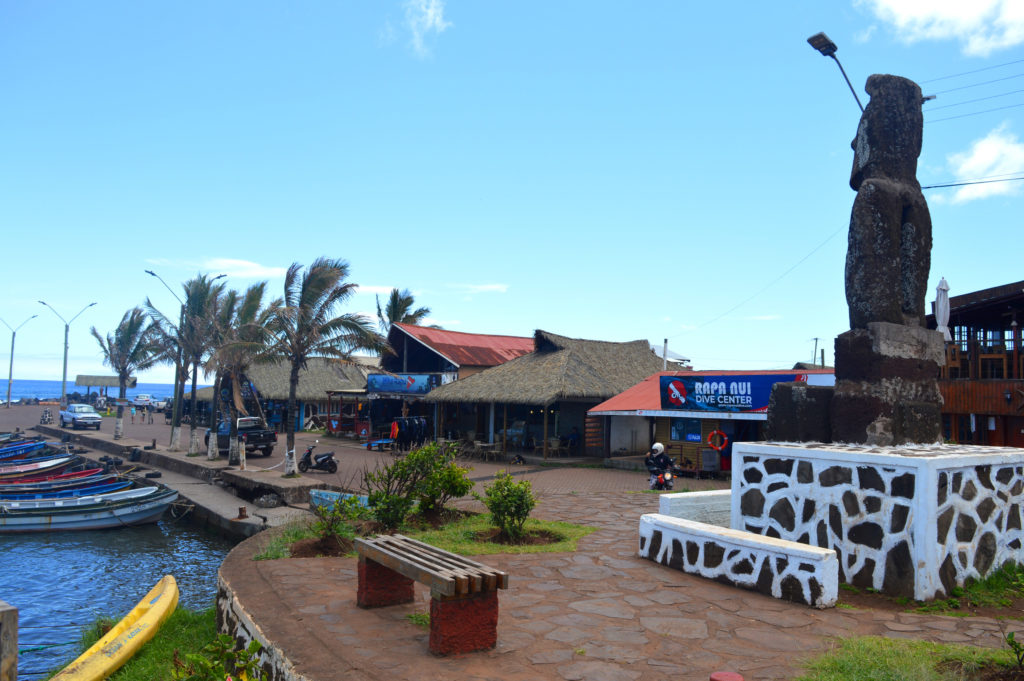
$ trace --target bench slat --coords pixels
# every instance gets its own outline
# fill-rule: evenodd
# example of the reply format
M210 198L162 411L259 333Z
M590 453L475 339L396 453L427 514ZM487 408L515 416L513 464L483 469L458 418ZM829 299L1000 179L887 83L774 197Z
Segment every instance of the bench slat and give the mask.
M432 592L445 596L462 595L501 588L507 588L508 576L505 572L401 535L383 535L369 539L356 538L355 543L357 552L405 576L430 586Z

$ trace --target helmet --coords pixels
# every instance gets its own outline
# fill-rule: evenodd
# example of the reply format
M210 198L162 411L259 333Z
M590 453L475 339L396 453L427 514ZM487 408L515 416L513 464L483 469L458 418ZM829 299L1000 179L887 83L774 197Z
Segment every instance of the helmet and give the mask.
M662 443L654 443L651 448L651 452L656 455L660 454L664 452L664 447Z

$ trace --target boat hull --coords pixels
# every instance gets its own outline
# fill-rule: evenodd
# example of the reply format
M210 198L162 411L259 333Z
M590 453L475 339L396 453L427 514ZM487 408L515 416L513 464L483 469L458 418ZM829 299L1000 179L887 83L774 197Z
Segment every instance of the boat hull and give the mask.
M165 490L141 499L130 499L122 502L80 507L69 507L57 509L31 510L0 513L0 534L31 533L79 530L93 530L144 524L158 521L168 506L178 498L178 492L171 490Z
M126 662L147 642L151 639L176 608L179 592L173 576L167 575L160 580L133 609L104 636L62 671L53 677L51 681L100 681L110 676Z

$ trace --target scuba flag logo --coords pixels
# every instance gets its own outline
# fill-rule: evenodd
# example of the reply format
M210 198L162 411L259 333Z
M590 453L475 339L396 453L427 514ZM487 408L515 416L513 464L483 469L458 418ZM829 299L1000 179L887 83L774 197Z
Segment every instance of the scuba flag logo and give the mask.
M666 386L667 398L670 403L676 406L681 406L686 402L687 391L685 386L682 381L676 380L670 380Z

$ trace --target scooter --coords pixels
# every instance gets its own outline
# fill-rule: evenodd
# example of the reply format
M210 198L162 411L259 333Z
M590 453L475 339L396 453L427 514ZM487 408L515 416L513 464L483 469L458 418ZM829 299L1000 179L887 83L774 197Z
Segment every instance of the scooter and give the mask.
M334 458L335 455L333 451L315 455L312 454L315 444L309 446L300 459L298 466L299 471L304 473L311 469L325 471L332 474L337 472L338 468L337 464Z
M653 465L649 465L648 470L651 476L650 489L660 491L669 490L673 490L674 483L673 482L674 476L672 471L663 469Z

